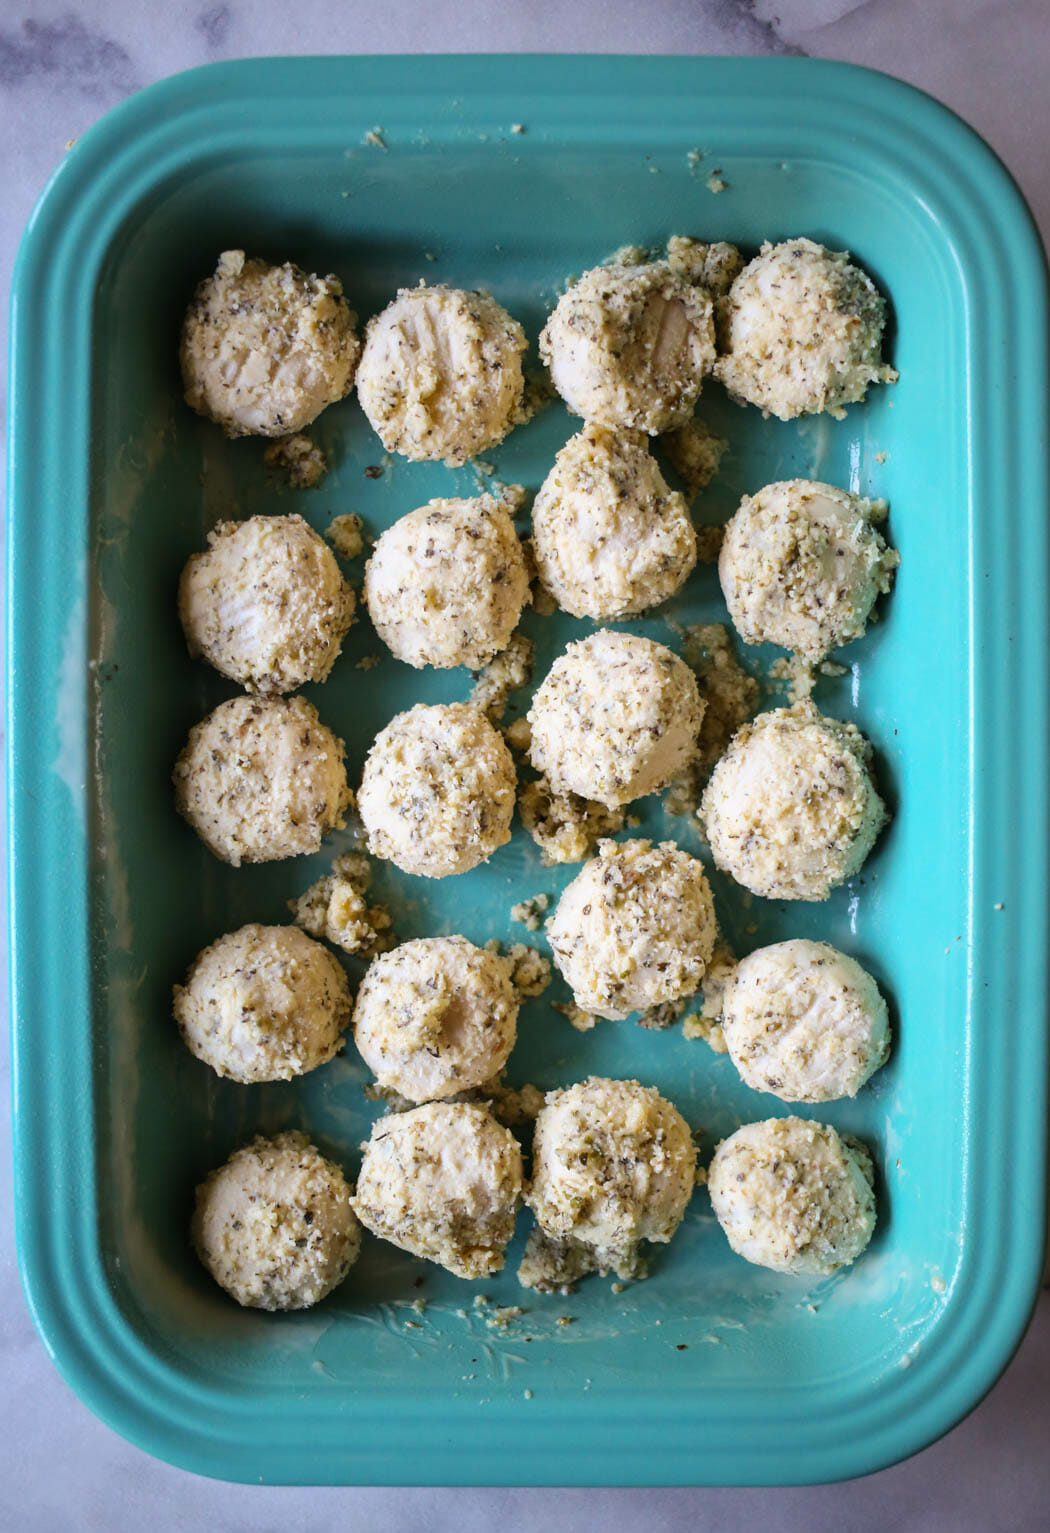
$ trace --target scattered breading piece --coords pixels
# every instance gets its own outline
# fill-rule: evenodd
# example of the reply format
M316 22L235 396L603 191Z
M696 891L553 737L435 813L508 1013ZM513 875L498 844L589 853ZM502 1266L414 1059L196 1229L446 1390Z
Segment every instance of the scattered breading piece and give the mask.
M361 854L348 854L333 861L331 874L324 876L297 899L288 902L296 923L314 937L326 939L346 952L371 957L394 946L396 941L389 911L383 906L368 906L365 896L371 873L369 860Z
M364 546L362 518L355 513L347 513L334 517L323 535L340 558L348 561L358 557Z
M492 660L478 672L469 700L495 724L499 724L505 710L510 692L526 686L532 678L535 646L532 641L520 632L514 632L507 647L494 656Z
M599 839L623 828L624 818L622 809L611 809L574 793L554 794L546 777L541 777L523 785L519 791L519 811L526 830L542 851L544 865L582 861L588 857Z
M283 474L292 488L314 488L321 480L327 471L327 458L322 449L305 434L299 434L275 440L265 450L263 456L267 466Z

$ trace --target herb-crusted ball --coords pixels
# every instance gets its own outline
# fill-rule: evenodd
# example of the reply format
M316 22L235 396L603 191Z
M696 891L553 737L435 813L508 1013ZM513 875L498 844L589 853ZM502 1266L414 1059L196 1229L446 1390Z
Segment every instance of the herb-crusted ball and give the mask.
M887 306L869 277L849 259L848 252L834 252L803 237L773 246L767 243L733 282L723 306L724 348L714 371L732 396L782 420L824 412L842 419L846 405L863 400L870 384L896 380L897 372L880 358Z
M500 734L473 704L455 703L434 705L420 704L394 718L378 735L365 761L358 802L372 854L393 862L404 871L436 879L466 871L484 861L509 839L516 794L516 773L510 753Z
M355 593L343 578L332 552L301 516L256 516L246 521L221 523L209 533L207 551L192 556L183 570L179 590L179 613L191 656L199 656L252 693L281 694L327 679L354 616Z
M355 331L356 317L343 297L338 278L308 275L291 262L277 267L234 250L222 253L215 273L200 283L183 324L180 357L186 401L196 412L219 423L230 438L252 434L278 438L297 433L315 419L327 405L343 398L350 391L361 345Z
M531 730L530 760L556 793L575 793L615 809L664 787L694 757L704 708L693 672L678 656L661 644L635 634L602 630L568 646L537 690L527 717Z
M567 1089L550 1091L536 1121L533 1145L533 1175L526 1199L541 1229L552 1238L589 1247L596 1267L627 1279L638 1274L640 1241L667 1243L678 1228L694 1188L697 1152L688 1126L675 1107L653 1088L632 1081L592 1077Z
M575 616L601 621L633 617L669 599L683 584L696 563L696 536L683 495L669 489L641 431L614 431L590 421L559 452L533 507L533 548L540 579L562 609Z
M223 936L200 953L191 966L183 986L175 986L173 1011L183 1039L193 1054L222 1076L245 1083L288 1079L309 1072L335 1056L351 1018L351 996L345 973L333 954L296 927L250 924Z
M684 423L691 414L704 380L715 363L713 304L708 292L677 275L666 261L600 266L588 271L562 296L540 335L539 350L556 390L574 414L613 428L632 428L654 435Z
M863 635L877 596L890 588L900 555L888 546L875 524L886 515L886 505L820 482L795 480L769 484L752 496L746 496L726 527L719 559L719 578L735 628L749 644L773 643L790 650L810 662L821 662L832 649Z
M520 1148L510 1131L497 1122L487 1107L475 1104L435 1102L401 1113L388 1115L373 1124L352 1203L359 1219L374 1234L419 1257L435 1262L459 1277L470 1279L492 1275L502 1269L522 1191L522 1165Z
M873 748L854 725L825 717L808 701L761 714L738 730L712 773L700 809L715 864L752 892L770 899L817 901L860 870L888 816L868 770Z
M890 1035L887 1006L873 978L853 958L822 942L793 938L755 951L737 963L723 991L721 1024L729 1052L745 1084L790 1102L818 1102L853 1096L888 1058Z
M397 658L417 668L429 665L444 668L463 665L478 671L506 647L528 597L529 581L523 552L506 505L491 495L469 499L435 499L398 520L381 535L366 566L364 592L369 614L381 639Z
M199 1184L191 1227L192 1244L211 1275L240 1305L272 1311L297 1310L315 1305L342 1282L359 1253L360 1229L350 1203L350 1190L339 1167L323 1157L301 1132L286 1132L271 1138L257 1137Z
M719 1145L708 1170L708 1185L715 1214L734 1251L751 1262L779 1272L804 1275L825 1275L853 1262L869 1244L876 1223L872 1158L858 1141L842 1139L834 1128L792 1117L746 1124Z
M233 865L274 860L317 851L326 832L342 825L351 800L345 774L343 743L319 720L315 707L299 695L288 698L237 697L221 704L192 729L173 771L176 808L215 855Z
M478 948L461 936L423 938L410 941L374 959L359 988L353 1019L355 1045L381 1087L393 1089L407 1100L418 1103L447 1097L482 1084L501 1071L515 1043L519 996L512 982L509 962L497 954Z
M523 379L521 358L527 344L523 328L488 293L422 285L399 291L392 303L368 322L357 382L358 398L369 421L387 450L414 460L442 460L454 467L499 443L522 418Z
M576 1005L586 1012L616 1020L694 994L700 986L713 950L716 928L713 901L702 864L671 841L655 845L645 838L622 842L600 841L597 857L591 859L563 892L546 929L556 966L573 990Z

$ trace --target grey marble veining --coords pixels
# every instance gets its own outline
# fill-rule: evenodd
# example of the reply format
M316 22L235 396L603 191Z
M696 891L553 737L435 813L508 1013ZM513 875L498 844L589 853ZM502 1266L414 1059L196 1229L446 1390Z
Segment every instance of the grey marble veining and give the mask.
M884 69L932 92L972 123L1002 156L1026 193L1046 238L1050 233L1050 7L1045 0L649 0L517 0L436 0L424 7L412 0L323 0L291 7L283 0L171 0L163 6L122 0L9 0L0 12L0 123L4 148L4 194L0 202L0 280L6 292L19 233L66 144L127 94L169 73L214 59L261 54L426 51L574 51L803 54L843 59ZM132 1448L95 1421L56 1374L37 1339L18 1286L10 1218L9 1073L5 1050L0 1087L0 1525L38 1533L74 1529L97 1533L201 1527L219 1533L387 1527L431 1533L486 1533L496 1523L524 1531L554 1524L563 1533L644 1526L653 1533L682 1528L733 1531L761 1523L783 1533L891 1528L898 1533L1043 1528L1050 1502L1050 1302L1045 1295L1020 1353L987 1401L946 1439L904 1465L850 1485L786 1491L618 1492L311 1490L257 1489L214 1484L161 1465Z

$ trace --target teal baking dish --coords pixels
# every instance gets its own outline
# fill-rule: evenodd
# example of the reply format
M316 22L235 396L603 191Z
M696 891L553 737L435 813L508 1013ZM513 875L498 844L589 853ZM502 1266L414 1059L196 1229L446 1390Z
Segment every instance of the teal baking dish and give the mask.
M989 150L944 108L892 79L831 63L759 59L467 57L264 60L217 66L162 82L114 110L69 153L30 220L13 294L9 581L9 798L17 1229L24 1288L46 1347L74 1389L105 1421L150 1452L205 1475L273 1482L660 1484L805 1482L858 1475L909 1454L950 1427L990 1388L1021 1336L1037 1289L1043 1248L1047 1056L1047 324L1043 255L1020 196ZM879 1231L855 1269L817 1284L777 1277L732 1257L699 1190L676 1242L655 1254L651 1279L619 1291L594 1278L569 1297L524 1294L513 1277L526 1219L500 1279L472 1287L372 1240L347 1283L315 1311L281 1317L238 1310L203 1274L185 1237L194 1183L252 1131L301 1125L352 1171L371 1116L354 1050L301 1082L248 1089L217 1080L183 1049L169 1017L170 988L200 946L248 918L276 922L331 856L234 871L213 861L172 811L168 773L189 725L232 689L186 657L172 599L180 566L219 517L296 509L322 529L335 512L358 510L372 532L436 493L473 493L479 472L385 461L353 398L317 423L332 469L318 490L284 493L266 478L257 441L227 442L180 402L174 339L192 286L228 245L340 275L363 318L418 278L489 287L535 333L561 282L626 242L656 245L676 231L757 244L801 232L856 254L890 298L897 383L838 421L780 424L734 406L712 385L699 411L732 445L699 514L720 521L746 488L801 473L887 496L902 568L883 621L843 653L846 675L821 679L817 700L870 734L894 821L861 876L820 907L751 902L716 878L721 921L738 950L792 935L820 935L860 956L892 996L897 1041L890 1064L859 1097L818 1114L871 1143L879 1170ZM595 1071L652 1081L686 1113L706 1151L737 1123L788 1109L739 1085L728 1061L681 1034L610 1022L582 1036L551 1008L557 988L526 1007L510 1079L552 1086ZM432 886L381 867L376 882L402 937L457 929L477 941L522 937L508 910L524 894L559 891L572 869L544 869L521 829L485 868ZM316 704L347 742L352 777L375 730L409 700L465 697L469 676L355 666L378 647L365 619ZM572 423L553 405L491 455L499 478L536 488ZM675 624L725 617L713 569L701 567L680 598L636 627L675 644ZM540 674L582 623L529 616ZM641 831L700 845L687 823L646 800ZM492 1306L522 1303L524 1314L494 1325Z

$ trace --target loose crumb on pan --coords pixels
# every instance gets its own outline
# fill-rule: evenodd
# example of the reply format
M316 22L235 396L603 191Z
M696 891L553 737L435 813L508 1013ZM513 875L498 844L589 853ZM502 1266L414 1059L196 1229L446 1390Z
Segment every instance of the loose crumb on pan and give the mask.
M384 1086L374 1081L362 1085L362 1094L368 1102L383 1102L385 1114L396 1114L410 1110L418 1104L411 1099L404 1096L393 1087Z
M504 1084L501 1073L484 1082L479 1086L461 1091L442 1100L454 1103L488 1103L494 1117L506 1127L521 1127L534 1121L544 1104L545 1092L531 1083L526 1083L519 1087L510 1087ZM366 1085L361 1090L368 1101L383 1101L385 1114L395 1114L409 1110L418 1104L404 1096L392 1087L373 1082ZM484 1296L477 1296L485 1303Z
M536 1225L530 1232L517 1274L519 1282L523 1287L540 1292L558 1292L565 1295L573 1293L575 1282L599 1269L593 1249L571 1238L557 1239L547 1234Z
M519 1318L527 1312L523 1307L516 1305L495 1307L486 1317L486 1324L489 1329L505 1329L511 1321Z
M720 525L704 525L696 530L697 552L698 563L713 565L717 564L721 550L724 534L724 527Z
M691 501L712 482L719 469L721 461L729 445L728 440L717 436L700 420L692 419L682 426L660 437L659 444L666 454L671 464L682 480L686 496Z
M550 896L544 892L515 904L512 908L510 914L512 920L525 925L528 930L536 932L542 924L543 916L550 906Z
M505 956L510 966L511 983L523 998L535 997L543 993L551 982L552 973L550 961L535 949L523 943L515 943L508 950ZM501 945L498 939L492 938L485 944L486 952L501 953Z
M687 1040L700 1039L706 1042L716 1053L728 1053L721 1024L712 1022L701 1014L693 1013L684 1018L682 1027L683 1035Z
M362 517L354 513L346 513L333 518L324 533L324 537L340 558L349 561L359 556L364 546Z
M468 700L478 708L495 724L501 722L510 692L527 686L532 678L535 647L532 641L520 632L514 632L506 647L478 672Z
M520 787L518 800L521 819L528 833L541 850L543 865L582 861L587 858L599 839L622 829L624 821L623 810L612 809L574 793L554 794L546 777L542 776Z
M735 732L757 709L760 697L759 682L739 664L728 628L722 624L698 624L682 628L672 623L672 629L681 636L683 657L697 675L700 696L706 704L700 730L697 755L684 772L674 780L665 798L667 812L678 817L695 812L704 784Z
M513 721L502 730L505 739L512 750L519 753L527 752L531 743L531 727L526 718L522 717Z
M648 1030L665 1030L675 1023L682 1014L687 1003L684 998L657 1005L639 1013L636 1019L637 1025Z
M526 373L525 386L520 409L519 424L526 424L550 405L557 396L549 375L545 369L539 372Z
M516 1088L505 1086L499 1076L479 1087L473 1095L478 1100L488 1101L494 1116L507 1127L520 1127L535 1120L544 1103L545 1093L530 1082Z
M530 595L532 608L539 616L550 616L558 610L556 600L541 582L537 570L534 550L531 538L521 539L530 585Z
M365 133L363 141L365 145L377 147L387 151L388 147L384 135L385 130L381 126L376 126Z
M331 873L321 878L301 896L288 902L296 924L314 937L326 939L346 952L370 957L390 949L396 942L390 913L383 905L368 906L365 896L371 876L370 862L363 854L353 853L334 859Z
M360 658L355 664L355 668L362 671L367 672L373 669L381 663L381 656L376 653L370 653Z
M574 1003L560 1003L554 1002L553 1009L565 1015L572 1027L578 1031L583 1032L590 1031L603 1019L597 1015L584 1010Z
M650 261L654 253L650 248L634 244L626 244L618 248L602 259L600 266L608 268L617 267L631 267L644 264Z
M717 1053L727 1053L728 1049L721 1024L724 990L736 967L736 956L720 934L717 940L701 986L701 1006L698 1013L691 1013L683 1019L682 1028L683 1036L688 1039L702 1039Z
M728 183L720 174L718 170L714 170L708 177L705 183L708 190L715 194L722 193L728 189Z
M263 458L267 466L282 474L292 488L312 488L318 485L328 470L327 458L323 450L304 433L274 440L264 451Z
M770 681L773 685L786 691L788 701L792 705L809 700L816 682L815 666L798 655L789 655L776 658L770 665L768 674Z

